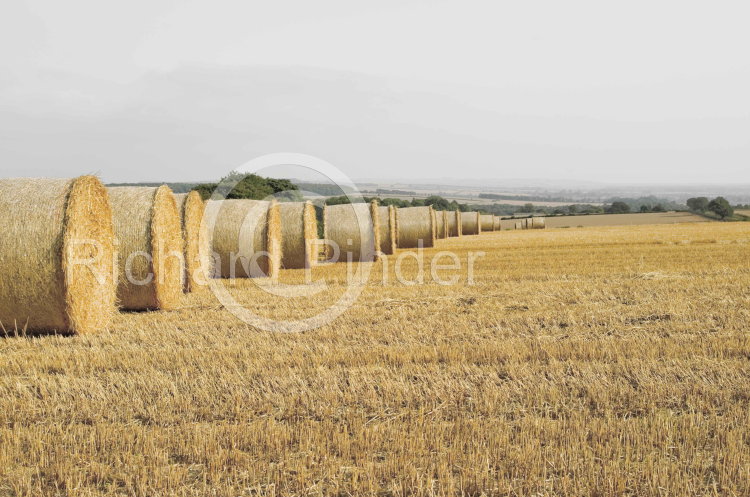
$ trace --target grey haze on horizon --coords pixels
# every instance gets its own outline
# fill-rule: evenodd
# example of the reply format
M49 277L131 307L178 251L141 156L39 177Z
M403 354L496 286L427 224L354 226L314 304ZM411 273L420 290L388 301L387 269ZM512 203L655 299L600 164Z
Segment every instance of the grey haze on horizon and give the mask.
M591 1L502 3L412 0L368 5L342 1L260 3L229 0L180 2L137 0L122 6L87 0L25 0L4 5L0 25L0 176L66 176L98 172L106 182L201 181L217 178L256 156L274 152L304 152L331 162L355 180L414 183L449 182L488 186L527 181L530 185L728 185L747 184L750 157L750 31L744 27L750 8L745 2L634 2L619 6Z

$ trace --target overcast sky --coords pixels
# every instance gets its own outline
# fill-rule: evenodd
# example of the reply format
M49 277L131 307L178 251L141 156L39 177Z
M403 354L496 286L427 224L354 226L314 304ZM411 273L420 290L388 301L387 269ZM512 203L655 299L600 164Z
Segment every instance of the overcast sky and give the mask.
M212 179L259 155L274 152L310 153L334 164L352 178L414 179L471 178L501 181L506 177L616 182L750 182L750 4L746 1L513 1L358 1L136 0L106 3L100 0L8 0L0 8L0 176L69 176L96 171L107 181L187 181Z

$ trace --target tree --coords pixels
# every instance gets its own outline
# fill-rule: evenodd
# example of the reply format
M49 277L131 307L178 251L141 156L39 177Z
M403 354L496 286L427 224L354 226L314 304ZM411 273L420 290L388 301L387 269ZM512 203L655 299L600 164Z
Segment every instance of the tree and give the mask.
M657 204L652 208L652 212L666 212L666 208L661 204Z
M732 216L734 214L734 210L726 199L722 197L718 197L708 203L708 210L718 215L722 220Z
M531 203L526 203L523 207L523 212L532 213L535 211L535 208L533 204Z
M578 211L579 210L577 205L570 205L569 204L568 209L569 214L573 215L577 213Z
M196 185L195 190L199 192L204 200L209 198L218 188L218 193L222 194L228 199L250 199L261 200L276 194L281 200L302 200L302 196L297 186L288 180L284 179L265 178L257 175L232 172L218 183ZM227 185L236 181L234 187L230 189Z
M641 213L646 213L651 212L651 208L649 206L645 205L641 205L640 210Z
M608 213L615 214L622 214L631 212L630 206L626 203L621 201L614 201L607 210Z
M436 210L450 210L450 202L441 196L434 195L427 197L424 201L424 205L430 205Z
M709 207L709 202L708 198L704 197L698 197L696 198L691 198L687 200L687 204L689 209L694 212L704 213Z

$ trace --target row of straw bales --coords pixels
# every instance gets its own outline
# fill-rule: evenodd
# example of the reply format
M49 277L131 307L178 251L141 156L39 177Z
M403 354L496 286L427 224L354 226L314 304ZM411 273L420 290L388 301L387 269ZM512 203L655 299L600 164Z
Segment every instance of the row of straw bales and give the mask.
M0 181L0 211L14 214L0 218L4 236L0 238L0 324L5 329L89 333L107 328L117 308L128 310L169 310L179 308L183 294L207 286L209 278L264 277L277 278L280 270L312 267L318 260L316 208L309 202L283 203L240 199L203 201L196 192L175 195L168 187L106 187L94 176L85 176L71 180L21 179ZM324 237L356 261L376 260L382 254L393 254L397 248L433 247L437 239L482 233L483 221L478 212L436 211L431 207L396 208L371 202L324 207ZM341 254L328 254L328 259L348 260Z

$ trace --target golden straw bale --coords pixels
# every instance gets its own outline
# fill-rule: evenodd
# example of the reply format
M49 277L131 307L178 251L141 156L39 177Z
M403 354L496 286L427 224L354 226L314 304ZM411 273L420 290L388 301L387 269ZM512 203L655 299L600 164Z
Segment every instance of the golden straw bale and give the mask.
M494 216L490 214L480 214L481 230L483 232L490 232L494 231Z
M515 229L518 230L524 229L524 223L521 221L516 221L515 224Z
M158 309L171 310L179 307L183 293L184 261L184 248L179 210L170 187L162 186L157 188L145 187L108 187L112 207L115 233L118 243L119 264L118 297L120 306L127 310L153 310Z
M442 239L447 238L447 215L446 211L435 211L436 233L436 239Z
M227 200L211 200L207 203L206 216L210 236L215 268L214 275L223 278L257 278L268 277L275 280L278 276L282 257L282 237L280 208L276 199L269 201L242 199L231 199Z
M368 203L359 203L324 206L324 238L327 244L327 260L334 262L347 262L350 253L351 261L366 262L377 260L380 244L379 207L376 201Z
M281 224L281 232L282 250L281 267L289 269L297 269L311 267L317 262L317 254L315 242L318 237L318 229L315 208L311 202L283 202L279 204Z
M499 216L494 216L494 231L501 231L502 229L501 217Z
M414 207L400 208L397 210L398 242L398 248L414 248L419 246L421 240L424 247L433 247L435 242L435 232L433 220L433 211L431 207Z
M114 237L111 208L106 189L96 177L85 176L70 180L46 179L8 179L0 180L0 288L0 330L11 331L91 333L107 329L116 310L116 295Z
M462 212L461 215L462 235L477 235L481 233L481 229L480 216L479 212Z
M387 206L381 206L378 208L379 214L380 250L383 254L390 255L396 252L395 251L397 246L396 225L396 207L391 205Z
M184 265L185 269L184 284L184 292L190 292L195 291L207 284L207 275L211 274L210 264L212 259L210 252L210 242L206 226L203 220L205 209L205 203L196 190L189 193L174 195L180 215L184 245Z
M545 218L541 217L534 217L530 219L531 227L533 229L545 229Z
M454 211L449 211L447 219L447 229L449 237L459 237L462 235L462 231L461 212L458 210Z

